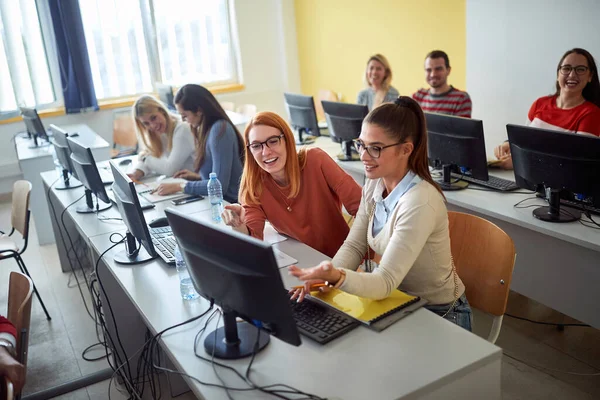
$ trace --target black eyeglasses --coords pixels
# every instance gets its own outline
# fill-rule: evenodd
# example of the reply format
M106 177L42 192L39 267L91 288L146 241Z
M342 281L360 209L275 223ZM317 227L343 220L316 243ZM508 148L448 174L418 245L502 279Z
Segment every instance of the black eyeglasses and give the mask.
M269 148L274 148L280 145L281 141L281 139L285 137L282 133L282 135L269 137L266 141L260 142L253 142L246 146L247 147L254 153L258 153L262 152L263 148L264 144L265 145Z
M569 65L562 65L564 66L560 66L559 70L561 74L566 76L570 74L574 69L576 74L577 75L582 75L586 73L589 69L589 67L582 65L573 66Z
M353 140L354 145L357 151L361 155L366 150L369 155L374 159L380 158L381 151L387 148L399 145L405 142L400 142L388 145L382 146L375 145L371 146L366 146L362 141L358 140Z

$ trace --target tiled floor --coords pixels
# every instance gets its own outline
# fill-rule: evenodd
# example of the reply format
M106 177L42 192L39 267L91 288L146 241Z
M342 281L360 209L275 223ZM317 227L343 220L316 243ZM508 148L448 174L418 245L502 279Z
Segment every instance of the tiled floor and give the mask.
M600 399L600 331L591 328L577 327L568 327L562 332L551 326L538 325L505 317L502 331L497 344L504 349L505 354L502 366L502 399ZM55 245L38 246L34 227L32 223L32 234L29 247L23 257L52 316L52 321L46 321L36 298L33 302L32 318L35 322L31 329L28 375L28 383L25 388L25 393L30 393L66 382L108 367L106 360L89 362L82 359L81 354L86 347L97 342L94 323L85 310L77 287L68 288L69 274L61 272ZM510 293L508 313L540 321L577 322L515 293ZM57 397L61 399L108 399L109 380ZM0 310L5 310L6 304L9 270L19 270L15 262L3 260L0 282ZM475 312L475 331L485 337L491 320L485 315ZM10 203L4 202L0 204L0 229L10 222ZM128 399L126 395L119 392L113 380L110 399ZM93 351L87 355L93 357L100 355L100 351ZM194 397L189 393L176 399L186 399ZM162 399L170 398L164 390ZM88 301L90 295L83 289Z

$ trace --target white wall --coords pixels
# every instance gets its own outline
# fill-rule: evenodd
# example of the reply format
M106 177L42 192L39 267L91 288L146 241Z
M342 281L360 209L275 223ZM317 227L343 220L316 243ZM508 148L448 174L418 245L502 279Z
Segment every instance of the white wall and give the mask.
M467 0L466 14L467 60L467 89L473 99L473 118L483 119L488 154L493 155L493 147L506 139L506 123L525 124L530 106L538 97L554 93L557 65L564 52L575 47L582 47L595 56L596 62L600 61L600 0Z
M272 111L285 115L283 92L288 90L299 91L300 87L294 8L293 0L234 0L234 9L239 39L239 45L241 56L241 75L245 90L216 96L219 100L232 101L237 104L251 103L257 105L259 111ZM0 125L0 194L11 191L13 181L19 178L20 172L12 138L13 134L25 130L22 122ZM64 125L78 123L85 123L112 144L112 121L114 109L82 114L68 115L42 119L46 127L50 124Z

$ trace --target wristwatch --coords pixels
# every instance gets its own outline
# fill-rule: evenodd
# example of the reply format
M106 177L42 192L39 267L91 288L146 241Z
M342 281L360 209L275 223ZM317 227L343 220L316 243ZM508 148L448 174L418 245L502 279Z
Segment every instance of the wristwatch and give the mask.
M16 358L16 350L15 348L11 342L5 339L0 339L0 347L2 347L6 348L7 352L14 358Z
M185 192L185 188L187 184L187 182L183 182L180 184L180 188L181 192Z

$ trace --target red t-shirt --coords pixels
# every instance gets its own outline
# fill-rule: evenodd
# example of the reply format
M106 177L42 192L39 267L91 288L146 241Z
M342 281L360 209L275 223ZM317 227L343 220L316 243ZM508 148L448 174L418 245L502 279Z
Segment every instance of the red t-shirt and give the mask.
M11 335L16 338L16 330L12 323L6 318L2 316L0 316L0 333L7 333Z
M556 102L556 96L546 96L538 99L532 104L528 114L529 125L534 127L568 132L573 133L588 134L600 137L600 108L594 104L588 101L574 108L565 110L557 107Z

